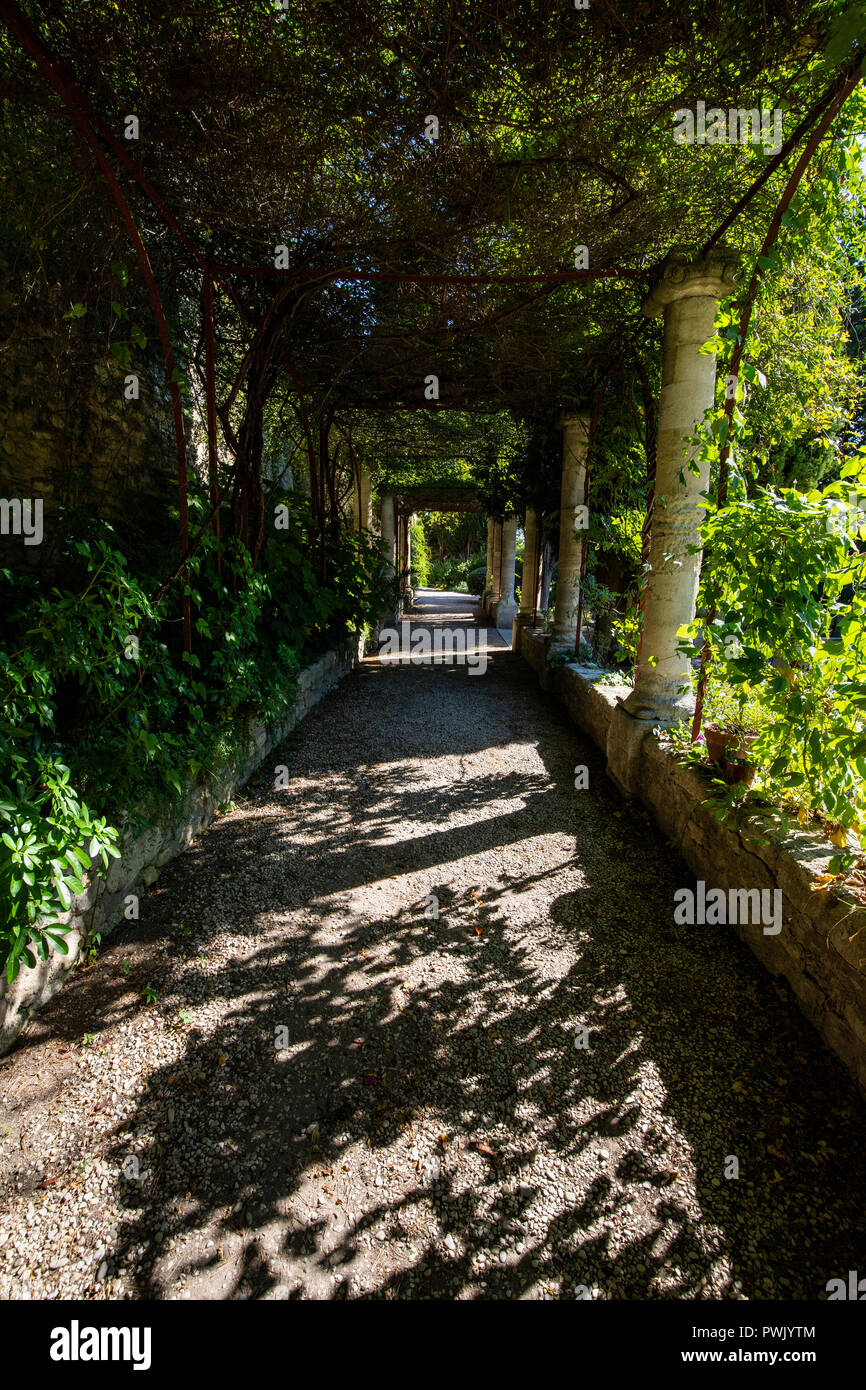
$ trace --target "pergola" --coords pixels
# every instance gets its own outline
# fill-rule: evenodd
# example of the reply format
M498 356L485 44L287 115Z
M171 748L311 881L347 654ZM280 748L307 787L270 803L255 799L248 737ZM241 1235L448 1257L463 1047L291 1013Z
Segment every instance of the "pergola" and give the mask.
M457 4L339 3L235 9L192 0L176 23L141 0L125 8L136 24L137 48L130 53L113 5L72 6L60 26L44 25L40 7L0 0L0 17L21 51L13 79L26 87L37 67L92 155L133 244L162 341L176 432L180 535L179 578L196 543L187 521L187 450L175 352L161 287L170 279L200 301L212 526L219 527L222 501L231 495L239 534L257 556L265 524L261 476L263 403L286 380L297 394L308 440L314 523L324 538L332 483L326 433L335 412L444 409L533 411L552 404L562 411L561 530L552 650L567 650L579 629L588 465L601 397L641 334L664 325L654 491L666 504L654 510L637 681L612 730L611 773L623 788L632 789L637 748L646 730L681 715L687 663L677 650L677 631L693 618L699 571L699 502L709 471L684 444L715 399L715 359L703 353L720 300L743 288L743 337L760 278L752 257L768 249L809 160L861 74L858 61L821 78L811 60L823 37L814 15L792 0L750 0L735 9L695 0L671 8L604 0L583 10L525 6L489 0L470 15ZM675 113L709 97L724 113L785 104L787 137L775 152L674 143ZM421 508L481 510L473 490L429 485L383 497L381 527L389 564L398 570L408 554L408 515ZM490 522L486 606L498 623L526 620L537 600L528 584L518 614L512 588L517 517ZM372 480L362 467L356 472L356 526L368 525ZM538 574L538 533L531 508L525 519L527 575ZM240 369L227 378L222 364L239 337L244 345ZM119 135L131 109L142 134L133 145ZM235 461L227 478L218 473L219 435ZM184 600L186 646L191 643L188 601Z

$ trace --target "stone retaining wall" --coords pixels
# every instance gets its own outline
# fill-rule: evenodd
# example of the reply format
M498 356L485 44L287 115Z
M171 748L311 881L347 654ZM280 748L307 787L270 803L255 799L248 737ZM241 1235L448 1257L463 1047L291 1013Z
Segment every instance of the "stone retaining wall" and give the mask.
M765 935L760 925L740 924L732 927L773 975L786 978L805 1016L844 1063L866 1096L866 909L847 891L831 895L819 888L819 876L826 873L833 848L823 836L799 829L785 836L751 816L735 827L719 822L705 804L710 793L710 778L700 769L685 766L653 736L646 737L640 749L640 797L666 835L675 842L689 869L709 887L782 889L783 923L779 935ZM520 632L519 651L539 675L543 686L561 700L577 723L605 750L612 712L629 687L609 683L599 669L575 664L551 668L546 665L547 644L543 636L525 628Z
M0 534L0 568L56 571L69 526L59 524L58 508L81 508L125 531L134 517L136 534L177 546L176 527L166 500L176 496L175 445L170 411L146 373L140 374L140 400L124 400L125 369L107 360L91 360L92 350L67 333L78 334L77 328L61 330L56 319L21 321L21 296L0 287L0 323L9 324L11 338L5 338L4 370L0 378L0 496L42 501L44 537L40 545L25 545L20 536Z
M296 701L292 712L277 724L266 726L254 720L248 725L249 753L239 764L223 771L221 785L199 778L189 784L181 804L163 824L153 826L134 837L131 833L121 837L121 858L110 860L108 871L91 871L85 893L73 900L72 909L61 918L72 927L66 938L69 955L52 952L46 961L39 961L34 969L24 966L11 985L0 977L0 1056L7 1052L32 1014L57 992L82 955L89 931L106 935L123 920L128 895L140 892L155 881L163 865L179 854L212 822L219 806L241 787L271 750L279 745L309 710L356 665L363 643L352 640L342 650L330 652L298 673Z

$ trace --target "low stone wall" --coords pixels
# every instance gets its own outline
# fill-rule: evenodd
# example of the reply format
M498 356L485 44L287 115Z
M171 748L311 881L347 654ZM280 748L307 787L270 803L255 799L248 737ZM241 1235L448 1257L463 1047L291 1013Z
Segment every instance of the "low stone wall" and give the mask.
M741 924L732 927L773 975L785 977L805 1015L841 1059L866 1096L866 909L847 891L831 895L820 889L820 875L826 874L833 848L823 836L799 829L786 835L766 827L757 816L743 819L736 827L719 822L705 804L710 793L709 774L684 765L650 734L641 746L639 795L667 836L674 841L690 870L709 887L782 889L782 931L765 935L761 925ZM599 669L577 665L546 667L546 643L541 635L524 628L520 635L520 652L541 677L544 686L562 701L574 719L605 750L613 709L629 688L608 683Z
M248 725L249 753L239 764L224 770L220 786L200 778L189 784L181 803L164 823L150 827L134 837L130 832L121 838L121 858L110 860L108 871L91 870L85 893L74 899L71 910L60 919L72 926L65 939L69 949L68 956L53 952L33 968L24 966L11 984L0 978L0 1056L7 1052L31 1015L58 991L81 957L89 932L107 934L123 920L129 895L139 893L156 880L162 867L185 849L213 820L219 804L227 801L245 783L268 753L282 742L299 721L357 664L363 644L353 640L340 650L330 652L298 673L295 707L280 723L266 726L255 720Z

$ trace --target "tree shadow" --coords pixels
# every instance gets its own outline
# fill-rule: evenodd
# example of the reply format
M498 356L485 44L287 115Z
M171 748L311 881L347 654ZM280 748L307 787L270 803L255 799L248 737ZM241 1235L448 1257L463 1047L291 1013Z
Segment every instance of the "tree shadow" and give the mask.
M820 1297L827 1280L856 1267L864 1229L858 1196L866 1167L866 1115L842 1067L741 943L722 929L674 927L674 889L695 882L641 810L625 805L603 775L602 760L509 652L500 653L483 680L443 668L388 669L369 661L307 719L294 748L273 755L290 766L291 786L275 792L267 774L254 781L241 805L163 874L140 921L119 932L109 957L139 949L157 989L162 1021L204 1007L204 1019L175 1033L171 1057L154 1065L133 1117L110 1140L117 1170L134 1154L116 1246L132 1297L276 1297L586 1298ZM108 960L73 982L40 1018L40 1028L71 1037L111 999L107 1027L132 1016L142 1003L109 982ZM389 884L413 876L413 895L395 903ZM573 791L575 764L590 767L590 790ZM732 1156L740 1177L725 1177Z

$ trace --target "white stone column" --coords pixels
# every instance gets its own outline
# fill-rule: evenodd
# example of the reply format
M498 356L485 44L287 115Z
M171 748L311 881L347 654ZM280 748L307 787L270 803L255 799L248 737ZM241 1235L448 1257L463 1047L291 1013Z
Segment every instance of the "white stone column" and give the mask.
M385 550L386 563L389 576L393 577L395 571L396 549L396 527L395 506L393 494L387 493L382 496L380 506L381 528L381 535Z
M534 508L527 506L525 515L524 532L524 553L519 613L528 617L530 621L537 607L540 533L537 515Z
M520 628L531 624L538 598L538 568L540 535L535 510L527 505L524 526L524 548L520 603L518 612L514 619L512 635L512 646L517 649Z
M580 575L585 533L586 477L588 430L588 415L562 416L563 443L559 549L556 583L556 601L550 651L574 649L580 585Z
M516 515L510 515L503 521L502 534L501 592L495 607L494 620L496 627L502 629L511 628L518 611L514 593L516 546L518 519Z
M397 512L396 533L397 538L396 551L396 569L398 584L398 613L402 614L405 605L408 580L406 573L407 547L407 518L405 513L398 508Z
M644 305L644 313L654 317L664 313L664 341L649 574L643 595L643 627L634 689L615 713L608 732L608 771L621 788L631 794L638 790L640 743L650 728L687 718L693 708L689 659L677 653L678 629L694 620L700 569L700 528L703 511L700 494L709 487L709 463L698 463L696 448L686 442L715 400L716 355L700 353L700 348L712 335L718 302L733 292L739 276L737 256L721 246L702 259L678 248L666 258L661 278Z
M492 620L500 595L500 577L502 542L502 521L494 518L493 547L491 578L491 586L487 603L487 612Z
M361 465L360 474L360 485L356 476L353 488L353 517L354 529L356 533L370 531L372 524L371 476L369 470Z
M405 520L405 568L406 572L405 589L406 596L409 602L414 601L414 590L412 586L411 565L412 554L411 529L413 519L413 515L407 514Z
M493 554L495 523L493 517L488 517L487 528L487 553L485 586L480 601L480 609L482 613L486 613L487 607L492 590L493 572Z

